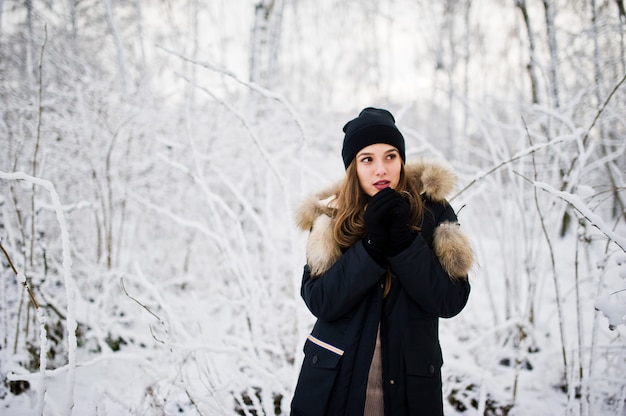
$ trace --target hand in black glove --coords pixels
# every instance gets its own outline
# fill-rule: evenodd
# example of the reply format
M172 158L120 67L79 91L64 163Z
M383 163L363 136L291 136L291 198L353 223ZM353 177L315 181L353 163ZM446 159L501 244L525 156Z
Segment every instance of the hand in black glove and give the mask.
M413 241L416 235L410 228L409 224L410 206L409 201L400 194L394 191L393 205L390 212L389 231L389 242L387 251L387 255L393 257L406 249Z
M370 200L364 214L364 220L366 228L366 236L364 240L364 245L370 256L380 264L385 263L385 257L389 242L389 231L391 216L390 218L391 211L397 203L395 195L397 194L392 188L385 188L373 196Z

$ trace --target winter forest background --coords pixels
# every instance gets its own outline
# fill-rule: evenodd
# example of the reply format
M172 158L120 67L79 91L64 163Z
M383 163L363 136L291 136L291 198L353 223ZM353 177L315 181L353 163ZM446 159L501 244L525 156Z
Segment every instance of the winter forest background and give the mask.
M459 316L441 322L445 408L448 415L626 415L626 13L621 0L152 0L0 0L0 415L286 415L302 358L301 348L314 320L298 295L306 236L296 229L291 213L304 196L338 181L344 173L340 157L343 124L368 105L392 110L407 141L407 159L436 158L450 164L458 173L459 187L450 199L478 254L469 304Z

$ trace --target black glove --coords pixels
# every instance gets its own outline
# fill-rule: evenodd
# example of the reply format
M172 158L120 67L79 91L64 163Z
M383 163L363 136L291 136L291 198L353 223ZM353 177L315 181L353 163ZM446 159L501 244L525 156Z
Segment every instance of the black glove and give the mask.
M404 198L401 194L394 192L393 205L390 212L389 231L389 240L387 254L392 257L405 250L413 241L416 235L410 228L409 223L410 205L408 200Z
M366 230L366 235L363 243L370 256L380 264L384 264L389 241L390 213L396 204L395 197L396 192L390 188L385 188L373 196L370 200L364 214L364 219Z

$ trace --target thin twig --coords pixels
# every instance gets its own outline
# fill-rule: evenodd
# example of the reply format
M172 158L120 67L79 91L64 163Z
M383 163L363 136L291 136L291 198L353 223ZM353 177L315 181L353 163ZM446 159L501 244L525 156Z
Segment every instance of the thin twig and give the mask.
M39 65L38 110L37 131L32 166L32 176L37 177L37 162L41 136L41 132L43 108L43 60L44 52L48 37L47 34L47 25L44 25L44 40L41 47ZM36 214L35 207L36 186L33 182L32 186L31 209L31 229L30 252L30 256L29 263L31 267L34 265L34 251Z
M35 297L34 293L29 285L25 276L24 277L21 283L25 287L32 303L35 308L39 308L39 305ZM0 249L4 254L10 266L18 279L19 281L20 276L9 255L5 248L4 248L0 242Z
M553 279L554 284L558 315L559 315L559 323L561 346L561 351L563 362L563 373L567 384L568 379L568 373L567 356L564 326L564 315L562 309L560 289L557 272L554 251L546 225L542 210L539 204L537 188L533 187L535 206L540 219L543 234L548 245L551 263ZM537 170L534 152L532 156L532 160L534 179L535 183L537 180ZM532 137L528 131L528 127L524 119L523 120L529 142L532 146Z
M241 122L251 138L253 142L267 163L270 169L277 179L283 195L287 195L286 185L285 185L283 176L279 173L279 169L275 165L270 155L261 143L261 141L253 131L249 124L243 115L239 113L236 109L225 101L220 99L208 89L201 86L181 74L177 73L177 75L195 87L206 93L233 114Z
M120 277L120 286L124 293L127 297L135 302L162 323L164 322L159 316L150 310L150 309L135 298L129 294L125 287L123 277L124 276Z
M3 252L9 264L16 276L18 275L18 272L11 259L8 253L2 245L1 241L0 244L0 248Z
M576 211L588 222L606 236L609 240L614 242L625 254L626 252L626 238L622 237L608 229L600 218L593 214L588 207L581 207L571 201L568 197L572 197L573 195L567 192L559 191L545 183L536 182L516 172L516 174L535 186L555 196L564 201L572 208Z
M476 183L503 167L520 159L526 156L531 155L538 151L556 144L562 143L575 140L577 137L569 136L565 136L546 143L532 146L528 148L518 152L510 158L501 162L487 171L486 171L475 176L473 180L469 183L456 194L449 199L450 202L460 195Z
M304 130L303 124L296 111L286 98L279 94L269 90L253 82L249 82L242 79L232 71L210 63L204 63L193 60L157 44L156 47L183 60L194 65L198 65L206 69L220 73L232 79L236 82L271 99L279 102L284 105L292 116L301 134L301 146L306 145L306 136Z
M578 345L578 385L573 388L579 388L582 394L582 390L587 383L584 378L583 359L584 344L583 335L583 325L581 313L582 308L580 292L580 263L579 259L580 243L580 239L577 235L575 247L575 271L574 276L575 280L574 289L575 287L576 308ZM584 401L580 399L579 403L581 416L583 413L583 405ZM574 367L572 376L576 375L576 370ZM578 227L580 228L584 226L579 222Z
M585 132L582 142L583 148L586 147L588 141L590 136L591 131L595 125L597 121L614 95L621 86L626 80L626 74L617 84L616 84L611 92L605 100L600 108L596 114L593 121ZM576 154L572 159L568 170L564 176L565 180L562 185L561 190L565 190L569 184L568 181L570 175L573 170L575 165L579 158L579 154Z
M47 391L45 383L45 377L47 358L47 334L45 322L45 318L40 307L35 298L33 292L28 284L26 276L18 272L5 248L0 244L0 249L4 254L12 269L25 288L37 313L37 319L39 324L40 334L39 369L40 367L40 390L37 395L37 414L44 414L43 410L45 402L45 395ZM18 324L16 328L16 335L14 349L14 355L17 351L19 335L19 324L23 302L23 291L22 293L18 314ZM24 332L28 334L28 329Z
M626 73L619 82L615 86L601 106L594 119L587 130L583 138L583 144L585 144L588 139L590 132L595 125L597 121L614 95L621 86L626 80Z
M191 395L188 389L185 389L186 396L187 396L190 402L195 409L198 414L201 415L202 415L202 413L199 408L198 405Z

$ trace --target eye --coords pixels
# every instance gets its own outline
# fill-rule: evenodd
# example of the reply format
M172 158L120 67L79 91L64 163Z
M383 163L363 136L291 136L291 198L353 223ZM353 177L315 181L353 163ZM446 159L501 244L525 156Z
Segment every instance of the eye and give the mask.
M368 163L372 161L372 158L369 156L364 156L366 157L362 157L361 160L362 163Z
M391 153L387 155L387 159L390 160L391 160L395 159L398 155L395 153Z

